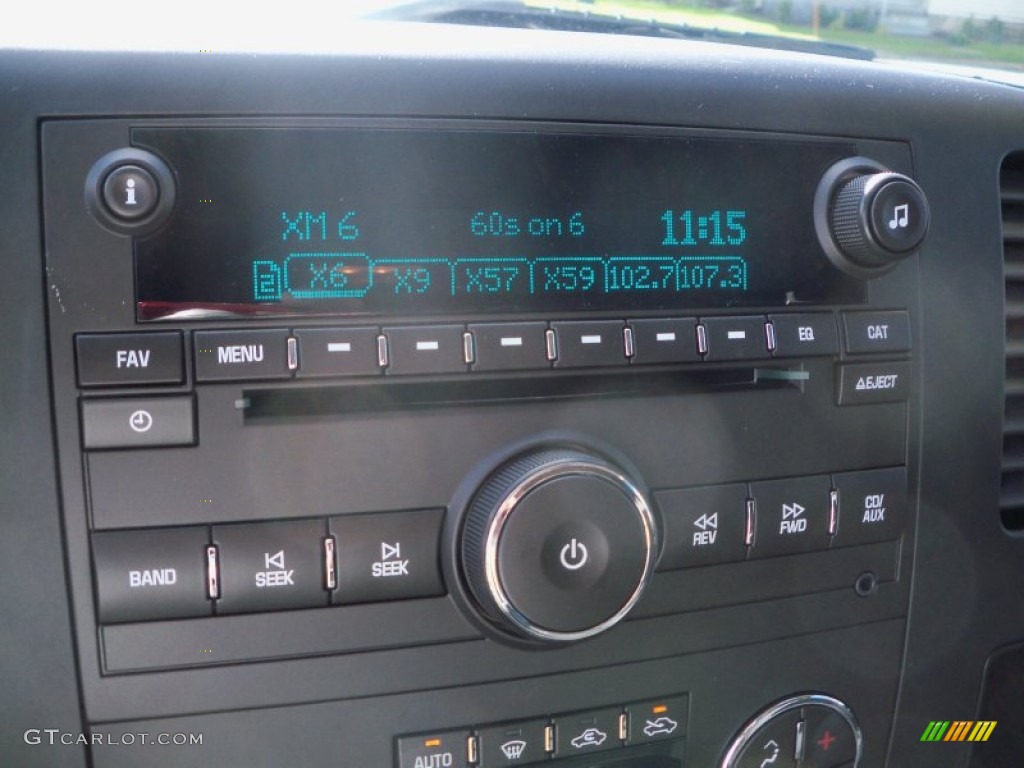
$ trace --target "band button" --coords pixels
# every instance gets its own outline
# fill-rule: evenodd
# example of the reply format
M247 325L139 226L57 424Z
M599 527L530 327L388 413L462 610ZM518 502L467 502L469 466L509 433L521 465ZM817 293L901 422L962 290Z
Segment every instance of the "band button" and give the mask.
M99 622L107 623L203 616L211 614L211 603L206 599L205 582L205 550L209 539L206 527L100 532L92 535L92 544L96 578Z

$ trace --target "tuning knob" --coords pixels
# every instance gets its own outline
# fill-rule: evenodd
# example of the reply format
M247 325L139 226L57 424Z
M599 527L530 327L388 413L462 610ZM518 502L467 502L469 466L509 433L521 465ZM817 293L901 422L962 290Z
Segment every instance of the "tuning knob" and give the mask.
M826 253L835 265L847 273L863 278L873 277L887 270L919 248L928 230L930 216L927 200L921 188L907 176L887 170L876 162L863 158L851 158L835 165L825 174L819 186L815 202L815 223L819 238Z
M534 640L559 643L580 640L609 629L624 617L640 597L651 576L656 559L657 533L652 511L640 486L624 470L597 456L574 449L537 450L506 463L486 480L472 499L464 524L461 543L462 564L467 584L482 613L507 634Z

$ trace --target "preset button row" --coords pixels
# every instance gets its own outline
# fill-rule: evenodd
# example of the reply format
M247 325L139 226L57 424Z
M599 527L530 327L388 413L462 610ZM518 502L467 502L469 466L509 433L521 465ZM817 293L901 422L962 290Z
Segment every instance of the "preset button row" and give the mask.
M420 510L394 513L350 515L328 518L185 527L97 532L92 535L99 622L111 623L305 608L433 596L445 593L437 556L443 510Z
M649 318L626 320L578 320L334 328L211 330L194 332L195 374L196 381L264 380L298 377L399 375L686 363L702 361L735 361L838 354L837 318L830 312L803 312L762 316ZM182 384L185 379L183 333L176 331L132 333L86 333L75 335L78 381L80 387L104 387ZM841 313L845 350L851 354L904 352L910 349L909 317L907 311L862 311Z
M655 498L665 521L665 546L658 568L665 570L800 553L893 540L904 532L908 510L907 476L905 466L883 469L759 482L710 486L655 492Z

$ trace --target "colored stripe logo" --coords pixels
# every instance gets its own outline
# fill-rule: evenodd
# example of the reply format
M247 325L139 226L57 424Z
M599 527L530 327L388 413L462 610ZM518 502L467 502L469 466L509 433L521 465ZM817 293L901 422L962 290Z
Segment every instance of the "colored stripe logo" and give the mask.
M951 742L983 742L988 740L998 721L930 721L919 741L926 742L946 741Z

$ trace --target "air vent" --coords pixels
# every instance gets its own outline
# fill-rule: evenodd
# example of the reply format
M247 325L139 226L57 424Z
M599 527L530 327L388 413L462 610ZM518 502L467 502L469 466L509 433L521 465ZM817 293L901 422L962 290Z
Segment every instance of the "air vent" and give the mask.
M1004 248L1005 304L1006 333L1005 350L1005 401L1000 509L1004 526L1010 529L1024 529L1024 152L1008 156L1003 165L1000 178Z

